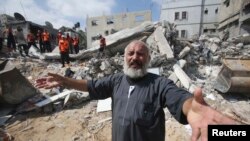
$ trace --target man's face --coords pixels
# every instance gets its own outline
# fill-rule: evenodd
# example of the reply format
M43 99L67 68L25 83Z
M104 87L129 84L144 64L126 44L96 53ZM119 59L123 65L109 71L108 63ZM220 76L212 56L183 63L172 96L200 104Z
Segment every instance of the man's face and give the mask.
M143 43L139 42L134 42L126 49L125 54L124 61L125 59L124 68L124 73L130 77L133 78L138 78L142 77L147 73L147 69L150 58L149 55L148 50Z

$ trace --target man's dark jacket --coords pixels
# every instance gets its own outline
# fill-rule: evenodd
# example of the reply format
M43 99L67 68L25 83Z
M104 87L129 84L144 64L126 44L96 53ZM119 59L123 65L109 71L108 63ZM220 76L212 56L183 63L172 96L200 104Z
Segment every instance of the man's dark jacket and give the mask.
M149 73L142 78L135 80L129 78L122 73L118 73L98 80L92 80L88 81L88 88L91 99L104 99L110 97L112 98L112 141L164 141L165 137L165 115L163 110L166 106L177 121L183 124L187 124L186 118L182 112L182 108L184 101L193 96L188 92L179 88L170 80L160 76L150 73Z

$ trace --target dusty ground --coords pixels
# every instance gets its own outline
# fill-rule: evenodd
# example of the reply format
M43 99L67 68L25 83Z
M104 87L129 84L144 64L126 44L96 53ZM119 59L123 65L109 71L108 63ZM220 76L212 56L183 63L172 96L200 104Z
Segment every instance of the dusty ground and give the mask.
M111 112L106 112L96 113L96 101L88 101L76 106L69 109L64 109L61 111L49 114L44 114L41 110L37 110L23 114L18 115L11 119L7 127L7 132L14 136L15 141L111 141L111 125L112 127L111 118ZM170 118L166 123L166 141L188 141L190 138L190 133L188 133L186 128L175 121L174 119Z
M88 101L76 106L69 109L64 109L61 111L49 114L44 113L40 110L38 110L24 114L18 115L11 120L6 129L14 137L16 141L53 141L57 140L64 141L107 141L111 140L111 120L109 120L111 116L111 112L96 113L96 102L90 102Z
M107 141L111 140L111 111L107 112L97 113L96 110L97 101L88 101L90 100L81 103L65 107L59 111L54 109L53 111L49 110L45 110L49 107L53 107L51 105L38 109L28 112L19 114L10 119L6 125L6 129L8 133L12 135L15 139L15 141L76 141ZM12 61L24 76L32 83L34 83L34 80L42 76L44 76L49 72L55 72L59 73L63 75L66 68L62 69L59 67L60 63L52 62L56 64L51 65L47 62L31 59L27 59L21 60L17 59Z

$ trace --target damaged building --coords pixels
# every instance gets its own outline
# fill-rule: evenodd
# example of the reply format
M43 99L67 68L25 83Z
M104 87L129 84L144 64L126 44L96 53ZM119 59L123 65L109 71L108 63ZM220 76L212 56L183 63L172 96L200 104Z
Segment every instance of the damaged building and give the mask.
M223 0L220 2L222 2L219 10L224 11L219 13L219 25L218 29L220 33L227 33L229 37L234 37L236 36L245 34L250 32L250 22L249 24L250 18L250 1L248 0L240 0L236 1L232 0Z
M217 35L214 33L218 32L222 34L229 32L229 37L234 37L239 35L243 35L245 33L249 33L249 0L241 0L237 1L233 0L196 0L192 1L180 0L164 0L161 12L161 20L165 20L175 24L177 26L177 30L178 37L183 38L191 38L196 37L196 35L200 36L202 34L212 34Z
M190 1L184 0L163 0L163 5L161 11L160 19L163 20L169 21L171 23L175 23L177 27L177 33L179 38L193 38L193 36L199 36L202 34L212 34L216 33L216 29L218 25L218 15L220 10L220 6L221 2L218 0L194 0Z
M99 34L102 34L103 36L107 36L123 29L127 28L131 28L137 26L146 21L152 21L151 18L151 11L139 11L137 12L127 12L119 14L111 15L105 15L97 17L87 17L86 22L87 42L87 48L89 48L93 47L92 44L93 41L99 40Z
M21 27L23 30L24 36L27 37L27 35L31 29L31 32L35 35L37 35L38 30L43 31L44 29L48 30L51 36L51 41L52 47L54 47L56 43L56 37L58 30L54 28L52 24L46 20L45 25L40 25L30 21L27 21L22 15L18 13L14 13L14 17L10 16L11 15L4 14L0 15L0 19L1 23L0 25L2 29L3 28L10 26L12 27L14 34L17 30L17 27Z

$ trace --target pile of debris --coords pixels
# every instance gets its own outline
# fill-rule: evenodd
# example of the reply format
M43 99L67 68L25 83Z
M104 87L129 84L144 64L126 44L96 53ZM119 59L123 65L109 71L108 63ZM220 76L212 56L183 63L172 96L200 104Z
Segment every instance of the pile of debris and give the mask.
M130 29L126 29L106 37L107 42L107 46L105 50L105 57L101 58L95 57L98 51L98 42L93 43L93 48L86 50L81 50L78 55L71 54L70 56L74 61L71 62L71 67L61 69L59 61L60 57L58 52L40 54L37 50L30 49L30 54L31 58L16 57L8 60L14 64L15 68L10 69L6 67L7 61L4 62L0 71L2 87L0 98L1 103L18 104L18 107L6 108L4 114L1 114L1 125L17 136L21 136L19 133L12 130L15 119L18 115L27 114L28 111L50 114L60 114L63 110L70 109L84 103L91 103L93 109L93 103L89 102L88 93L85 93L60 87L52 90L46 90L42 89L38 90L28 83L27 80L32 84L39 77L46 76L47 72L53 72L77 79L96 79L122 71L124 62L123 51L127 44L135 39L141 40L147 43L151 51L151 55L150 69L154 68L157 74L162 75L172 80L178 86L193 92L196 87L202 87L205 99L211 106L233 118L246 124L250 124L249 95L249 90L245 84L239 84L229 83L237 77L237 81L232 82L239 82L243 80L247 83L250 75L247 62L242 64L242 60L250 60L250 42L248 34L233 38L226 39L216 35L203 35L196 39L190 40L181 40L176 37L176 32L175 25L164 21L157 23L146 22L137 27ZM191 131L190 127L177 124L166 109L166 122L167 132L166 139L185 140L190 136ZM105 126L110 126L110 112L104 121L95 126L89 126L88 133L93 133L90 129L102 128ZM90 136L80 135L81 129L78 129L74 140L89 140ZM83 124L91 118L96 115L90 110L89 116L84 117L81 122ZM9 73L18 74L17 78L23 76L26 78L14 79L9 79ZM242 68L236 71L229 67L236 64ZM244 87L244 95L234 92ZM22 99L13 103L12 96ZM180 133L173 134L175 130L184 130ZM230 73L222 73L223 69ZM29 91L19 93L24 89ZM49 138L46 134L44 138ZM94 105L98 105L96 101ZM231 91L233 86L234 91ZM109 110L110 103L108 103ZM112 138L110 137L103 140Z

